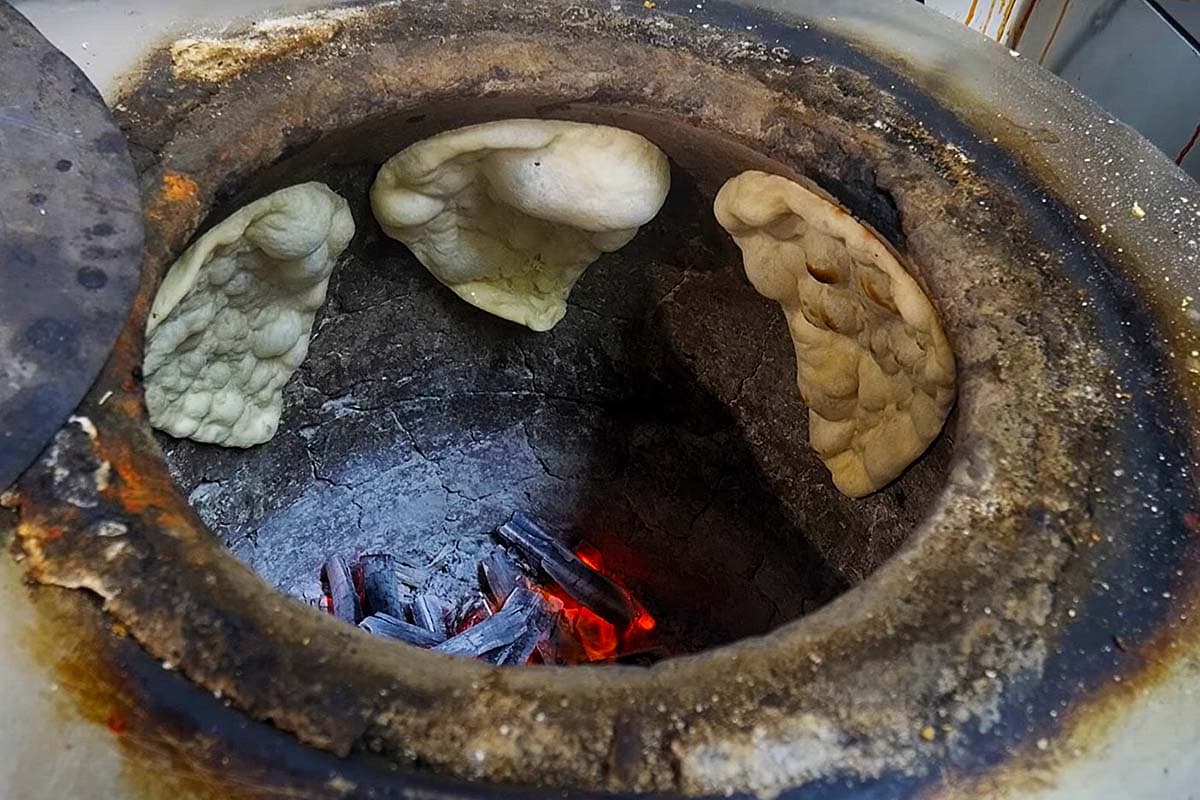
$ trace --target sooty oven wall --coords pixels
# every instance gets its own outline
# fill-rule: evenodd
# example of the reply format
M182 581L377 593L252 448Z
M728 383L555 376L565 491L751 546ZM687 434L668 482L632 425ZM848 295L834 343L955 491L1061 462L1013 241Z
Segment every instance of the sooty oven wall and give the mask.
M807 446L807 413L796 390L793 352L782 313L747 283L736 248L715 224L710 206L721 175L706 174L709 164L731 174L748 156L695 136L662 136L663 121L612 120L650 136L673 157L672 189L665 208L628 246L595 262L574 289L566 318L550 333L535 333L466 305L438 283L401 244L384 236L371 215L366 193L387 148L379 131L454 128L436 114L414 116L335 136L275 167L215 213L210 225L253 196L302 180L323 180L350 201L359 231L333 273L327 302L318 317L308 358L285 390L283 423L272 442L243 452L159 437L175 478L201 516L238 556L286 594L313 600L319 595L319 565L329 553L389 552L429 576L411 587L455 598L477 586L476 562L495 544L489 533L515 509L527 508L574 539L588 541L660 620L662 637L678 650L695 650L761 632L813 610L866 576L899 547L940 483L951 444L946 434L897 484L865 500L850 501L832 490L826 471ZM560 116L592 116L600 112L561 111ZM529 108L496 115L531 115Z

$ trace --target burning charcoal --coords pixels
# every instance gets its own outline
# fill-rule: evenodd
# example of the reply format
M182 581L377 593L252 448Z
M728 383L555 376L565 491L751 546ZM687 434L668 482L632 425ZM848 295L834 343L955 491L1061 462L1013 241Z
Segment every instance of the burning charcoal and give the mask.
M450 628L451 633L460 633L492 616L494 612L488 600L480 593L476 592L460 598L455 611L452 616L453 622Z
M328 558L322 569L322 579L331 603L330 612L339 619L354 624L363 617L358 596L351 573L350 567L345 558L335 555Z
M525 579L520 570L508 555L501 549L496 549L480 562L480 570L482 574L484 585L493 604L498 607L503 606L512 591L519 585L523 584Z
M372 634L426 648L445 642L445 638L415 625L409 623L383 612L378 612L362 620L359 627Z
M532 562L536 564L543 558L554 557L559 549L566 549L545 531L519 510L513 514L512 518L497 529L497 533L508 542L516 547Z
M500 536L521 550L533 561L571 597L620 629L625 629L637 615L635 609L623 590L612 581L583 562L572 552L521 512L517 512L510 521L497 529Z
M562 616L564 609L563 601L551 595L539 593L541 599L544 606L545 613L543 630L536 640L535 647L543 663L550 664L556 664L561 663L559 653L562 631Z
M450 654L478 657L511 644L517 640L527 629L527 622L522 616L497 614L434 647L437 651Z
M526 664L536 649L538 641L545 634L538 628L530 627L512 644L492 652L486 659L497 666L521 666Z
M492 662L500 666L512 665L517 666L526 664L539 643L548 636L551 628L555 626L556 618L543 598L535 594L533 606L528 617L527 630L513 644L498 651Z
M536 648L541 659L544 664L553 665L562 663L559 652L559 648L562 631L561 622L557 616L552 616L551 625L545 636L538 641Z
M542 654L547 663L554 663L566 665L574 665L592 662L592 660L585 646L571 626L567 618L563 616L558 619L558 624L553 632L553 661L547 661L545 652Z
M395 560L390 554L368 554L362 556L360 560L362 571L363 591L367 613L385 613L393 617L402 618L404 606L400 596L400 589L395 570Z
M446 620L449 615L449 609L441 599L433 595L427 594L420 594L415 596L410 605L414 622L419 626L427 630L444 637L446 633Z
M623 591L613 582L576 558L572 561L562 561L543 559L541 565L548 575L558 583L566 593L599 616L622 630L630 624L635 616L635 611Z
M530 617L539 606L540 598L534 592L519 586L510 595L504 607L498 612L474 626L434 647L436 651L452 654L479 657L513 644L528 630Z

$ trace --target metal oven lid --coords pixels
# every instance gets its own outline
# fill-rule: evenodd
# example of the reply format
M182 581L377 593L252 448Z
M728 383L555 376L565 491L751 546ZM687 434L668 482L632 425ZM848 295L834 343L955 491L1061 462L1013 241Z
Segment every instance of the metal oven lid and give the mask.
M137 285L143 237L140 192L125 140L99 94L83 73L7 3L0 2L0 153L0 490L9 485L36 457L68 417L99 373L130 310Z

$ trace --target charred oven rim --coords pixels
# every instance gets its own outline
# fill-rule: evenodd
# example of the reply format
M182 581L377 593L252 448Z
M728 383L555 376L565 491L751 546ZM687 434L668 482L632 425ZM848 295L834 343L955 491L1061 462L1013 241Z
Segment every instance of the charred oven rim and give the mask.
M79 453L78 470L111 464L112 479L91 506L66 501L47 461L25 478L22 535L35 574L50 583L91 588L152 654L175 663L194 681L316 746L340 753L369 749L467 778L613 789L771 789L809 779L784 764L754 764L747 756L769 745L790 753L834 736L839 749L821 769L852 774L919 773L932 755L955 755L948 735L923 754L912 752L931 712L943 700L926 671L950 664L949 701L973 723L1001 713L1006 686L1033 695L1057 668L1047 653L1058 641L1062 591L1086 584L1100 562L1075 550L1097 526L1116 535L1112 554L1138 545L1103 505L1122 510L1129 489L1087 460L1122 428L1121 415L1155 412L1114 408L1106 366L1085 357L1097 324L1092 311L1070 309L1026 332L1003 323L1053 281L1054 258L1036 256L1039 242L1021 225L989 230L968 208L980 198L1016 215L1022 187L986 174L995 163L970 169L928 146L943 143L902 107L846 69L808 90L770 72L776 64L644 42L645 27L601 26L623 14L592 10L586 42L560 21L547 36L490 32L463 38L451 81L434 49L415 41L402 56L377 47L323 56L365 79L322 89L323 59L256 64L243 75L278 81L281 65L309 92L302 110L288 108L284 99L254 104L236 88L178 112L179 134L143 159L148 248L139 300L104 375L82 409L97 431L66 429L58 455ZM371 640L301 606L263 592L265 586L213 540L171 484L145 422L136 375L144 317L160 271L226 192L279 159L310 132L345 127L354 119L427 106L442 91L526 92L539 80L543 96L665 111L749 142L805 173L821 169L798 132L818 132L876 166L875 181L895 199L908 253L943 314L962 369L958 439L949 486L908 547L858 589L770 637L663 664L652 670L495 671ZM660 78L653 86L587 67L610 62L616 52L649 75L689 74L686 90ZM345 22L348 40L402 30L403 10ZM249 129L228 149L204 141L237 123L199 122L208 102ZM130 528L120 550L88 533L101 518L119 518ZM525 722L543 716L521 739L501 735L487 719L497 709ZM355 677L337 685L313 679L307 668L323 659L344 665ZM857 101L871 96L884 133L861 129ZM529 23L517 11L481 21L508 32ZM979 689L963 666L998 675L1000 687ZM1002 283L965 287L952 265ZM1035 220L1028 227L1053 240L1065 229ZM1005 274L1002 267L1033 260L1028 276ZM873 736L882 750L856 747L855 736ZM386 65L413 82L380 78ZM137 123L139 97L131 97L128 123ZM1091 498L1094 488L1112 490L1112 500ZM1052 370L1047 345L1061 347ZM770 115L753 105L770 98ZM761 774L739 773L742 760ZM908 149L930 159L924 169Z

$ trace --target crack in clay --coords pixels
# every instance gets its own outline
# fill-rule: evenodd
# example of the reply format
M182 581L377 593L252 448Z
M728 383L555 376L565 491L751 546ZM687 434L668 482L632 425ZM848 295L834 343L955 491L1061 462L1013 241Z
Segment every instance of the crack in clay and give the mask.
M723 487L724 479L722 478L717 481L713 492L710 494L700 510L694 515L688 524L687 529L690 532L695 531L700 519L716 504L718 496Z
M304 366L296 372L295 377L301 387L325 398L322 408L316 409L317 413L325 413L324 404L348 397L352 398L355 390L363 386L371 387L377 379L373 377L366 377L351 383L347 386L326 390L312 384L306 379ZM355 410L366 412L382 410L382 407L355 407ZM412 380L414 376L412 373L401 376L396 380L406 382Z
M521 421L519 424L522 430L525 445L539 465L544 473L549 477L560 482L565 482L566 479L552 470L544 458L534 446L530 436L526 421Z
M569 308L573 308L585 313L590 314L602 320L607 320L630 323L636 323L644 320L649 314L634 316L629 316L608 312L604 312L573 300L568 299L566 304Z
M439 481L443 490L448 494L454 497L473 503L477 503L495 496L500 495L510 490L507 486L477 496L473 495L462 489L456 489L452 487L439 475ZM517 484L527 481L531 476L527 476L516 480Z
M452 391L444 394L426 393L388 399L376 404L349 404L333 410L334 416L307 424L303 427L320 427L350 414L364 414L393 411L393 407L422 402L443 402L456 400L482 398L503 398L553 401L606 410L613 404L609 401L557 394L538 388L536 375L529 362L528 354L518 341L514 343L522 359L522 364L532 388L528 389ZM303 370L296 372L296 379L302 387L326 399L319 408L313 409L314 413L327 414L331 411L326 405L347 398L353 399L354 390L374 383L376 378L364 378L345 387L338 387L336 394L313 385L304 378ZM411 373L399 377L392 385L399 387L414 379L416 375ZM337 411L345 412L339 418Z
M529 357L520 338L513 339L513 344L520 355L523 367L530 385L533 392L538 392L538 388L536 375L530 363Z
M679 291L695 276L696 272L684 270L682 275L679 281L667 291L659 301L655 304L655 308L661 307L670 302L678 302L674 300L675 294Z
M362 411L374 411L387 410L390 406L433 401L442 402L453 400L491 397L535 400L539 399L604 409L610 408L613 404L609 401L559 395L542 391L508 390L496 390L492 391L468 391L454 392L444 395L416 395L394 400L388 404L373 408L361 407Z
M624 486L619 486L619 492L621 497L629 511L636 521L646 529L664 538L671 538L669 533L658 524L645 518L639 510L638 505L628 493L628 489Z
M385 299L365 306L360 308L350 309L343 309L338 312L336 316L330 319L331 322L340 322L346 320L346 318L355 316L370 312L382 308L398 301L403 301L409 298L403 295L397 295Z
M412 433L401 421L394 409L388 408L387 411L399 431L404 434L409 441L414 451L421 459L437 468L440 468L437 460L430 456L418 442L416 438Z
M312 339L315 340L318 335L326 326L338 324L351 317L379 309L391 303L407 299L406 295L402 294L393 295L359 308L347 308L341 297L341 289L345 281L345 274L344 270L347 261L353 261L342 256L339 260L333 271L326 304L322 310L322 314L315 327Z
M458 450L447 450L440 459L430 455L419 445L415 436L402 422L393 409L388 408L387 411L399 431L405 435L418 457L433 467L441 489L448 495L473 503L477 503L510 490L504 487L479 495L474 495L461 488L455 488L449 484L443 463L444 459ZM497 432L498 435L504 433L519 425L524 432L523 422ZM532 476L523 476L514 480L518 483L528 481ZM485 439L474 439L471 443L478 444Z
M760 339L758 348L759 352L758 360L751 372L740 380L736 393L731 401L731 405L739 405L747 387L758 376L768 357L768 351L767 344L776 323L773 318L764 329Z
M355 526L361 532L365 532L363 525L366 510L355 495L354 489L365 482L347 484L335 480L329 476L322 474L318 467L317 459L311 448L311 440L300 436L309 463L310 471L314 480L325 485L345 490L347 499L358 511Z
M760 586L758 582L761 571L765 568L768 557L766 553L759 553L752 569L749 571L750 577L749 585L762 597L766 600L770 607L771 613L771 619L773 622L783 615L783 610L778 600Z

